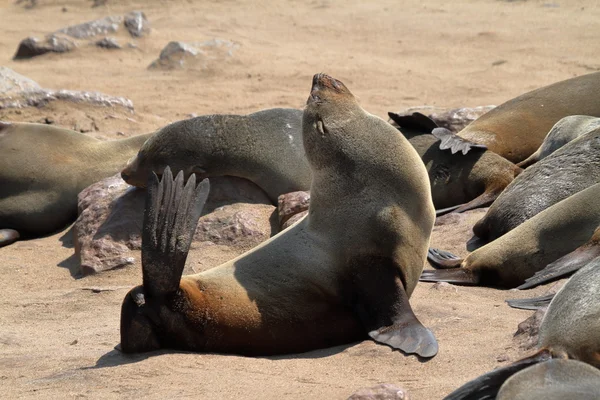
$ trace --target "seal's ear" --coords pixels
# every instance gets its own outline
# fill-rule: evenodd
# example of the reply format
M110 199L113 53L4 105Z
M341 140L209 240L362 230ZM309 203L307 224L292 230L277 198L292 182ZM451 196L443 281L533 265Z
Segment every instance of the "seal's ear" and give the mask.
M154 172L150 177L147 187L146 205L142 237L142 266L144 291L147 296L163 296L178 289L180 280L196 226L209 192L209 183L206 178L197 187L195 175L191 175L185 187L183 173L181 171L174 181L170 168L166 167L160 182Z
M399 126L402 132L402 129L411 130L411 133L431 134L432 130L438 127L438 126L433 120L421 113L417 112L412 113L412 115L402 115L392 112L388 112L389 118Z
M444 398L443 400L470 400L495 399L499 390L502 385L508 378L521 370L538 363L546 361L551 358L550 351L543 349L531 356L518 361L505 367L494 370L471 381L462 386Z
M450 149L452 154L456 154L460 150L464 156L466 154L473 149L481 151L487 150L487 146L479 144L474 143L455 134L449 130L445 128L437 128L432 130L432 134L441 141L440 146L440 150Z

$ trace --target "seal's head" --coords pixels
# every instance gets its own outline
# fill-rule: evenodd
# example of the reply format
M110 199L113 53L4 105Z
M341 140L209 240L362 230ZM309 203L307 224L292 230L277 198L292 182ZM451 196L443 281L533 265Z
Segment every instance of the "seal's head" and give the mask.
M159 349L161 346L156 330L158 323L155 311L146 303L143 286L138 286L130 291L125 298L122 305L121 316L121 350L126 353L133 353L150 351Z
M307 157L313 167L318 169L322 166L328 164L336 154L341 154L352 145L353 136L355 131L352 127L356 118L364 116L365 112L359 105L354 96L343 83L323 73L314 75L311 90L303 116L303 139Z
M184 125L182 120L162 128L154 134L144 143L136 156L129 160L126 166L121 173L122 179L131 185L144 188L147 182L147 178L153 171L160 177L168 164L174 172L183 171L186 181L193 172L200 178L206 177L206 171L201 167L205 162L202 158L202 153L190 145L194 133L188 131L188 125Z

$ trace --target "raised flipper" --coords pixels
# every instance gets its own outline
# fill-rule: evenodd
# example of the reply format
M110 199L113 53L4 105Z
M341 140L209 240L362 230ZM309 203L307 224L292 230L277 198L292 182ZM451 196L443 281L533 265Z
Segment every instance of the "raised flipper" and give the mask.
M180 280L196 226L209 192L209 183L206 178L196 187L195 175L191 175L185 187L183 172L179 173L174 181L170 168L166 167L164 171L160 184L157 176L153 173L148 181L142 240L142 265L144 293L148 296L158 297L178 290Z
M570 275L586 265L595 258L600 257L600 243L592 242L578 248L572 252L549 264L543 269L537 272L531 277L525 280L525 283L517 287L517 289L527 289Z
M520 360L505 367L494 370L483 375L467 383L446 396L443 400L480 400L487 399L491 400L495 399L498 392L503 383L510 377L521 370L541 362L548 361L551 357L549 350L543 349L531 356Z
M459 268L463 260L450 252L439 249L434 248L430 248L428 251L427 260L431 263L434 268L438 269L442 269Z
M452 154L456 154L460 150L464 156L466 154L471 150L486 150L487 146L479 144L474 143L468 140L457 135L451 131L445 128L438 127L438 128L432 130L432 134L441 141L439 146L440 150L450 149Z
M353 277L355 292L354 310L365 327L370 337L377 342L388 345L409 354L416 354L422 357L429 358L435 356L438 351L438 344L432 332L421 324L413 312L398 269L393 264L391 260L381 257L363 257L355 261L357 273Z
M556 293L551 293L553 294L549 294L537 297L524 299L510 299L505 301L510 307L519 309L532 310L536 310L548 306L551 301L554 297Z
M19 239L20 235L19 234L16 230L10 229L1 229L0 232L0 247L3 247L11 244L15 242Z
M438 126L433 120L421 113L417 112L412 113L412 115L402 115L392 112L388 112L388 116L402 129L406 129L411 130L411 133L415 133L430 134L432 130L438 127Z

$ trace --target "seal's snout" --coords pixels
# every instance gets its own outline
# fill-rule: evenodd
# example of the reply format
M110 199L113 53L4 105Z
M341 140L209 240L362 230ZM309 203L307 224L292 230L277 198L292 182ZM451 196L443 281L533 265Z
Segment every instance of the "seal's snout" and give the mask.
M345 87L343 83L328 75L323 73L320 73L313 76L313 84L312 88L314 92L314 90L325 89L325 88L332 89L339 92L344 91Z

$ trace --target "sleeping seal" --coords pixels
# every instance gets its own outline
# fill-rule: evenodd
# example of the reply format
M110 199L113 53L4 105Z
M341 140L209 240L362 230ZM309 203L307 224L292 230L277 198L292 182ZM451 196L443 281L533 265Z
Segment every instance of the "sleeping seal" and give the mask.
M131 156L135 154L150 135L140 135L120 140L102 141L71 130L48 125L28 123L12 123L0 122L0 228L7 230L0 230L0 247L12 243L20 236L25 238L36 237L52 233L64 227L75 220L77 216L77 194L88 186L119 171Z
M510 288L519 286L549 264L589 241L600 224L600 184L596 184L563 200L543 211L503 236L472 252L463 260L443 251L432 249L428 258L432 264L445 269L424 271L420 280L427 281L442 281L465 284L506 287Z
M570 142L541 161L528 168L511 183L506 188L494 202L483 218L474 225L473 231L476 236L484 241L491 241L503 235L537 214L560 201L588 187L600 182L600 127L585 134Z
M551 302L540 326L539 332L538 351L532 355L507 366L488 373L464 385L446 397L445 400L494 398L502 384L511 376L517 372L532 365L546 362L551 359L572 359L581 361L598 368L600 367L600 313L600 298L597 294L600 290L600 258L597 258L573 275L569 280L557 293ZM589 379L584 375L576 376L574 380L584 385ZM544 366L532 374L544 377ZM598 381L596 381L596 391L598 388ZM539 379L535 377L534 382Z
M489 206L505 188L522 170L509 161L492 152L480 147L475 147L469 144L468 148L461 147L462 151L452 154L452 145L443 151L440 147L441 140L432 134L440 132L446 133L446 138L450 138L454 135L444 128L438 128L434 121L422 114L402 115L389 112L388 116L392 119L420 156L428 171L433 201L438 216L450 211L461 212L480 207Z
M551 129L546 136L541 146L530 156L525 160L517 164L520 168L526 168L551 154L555 151L571 141L597 128L600 128L600 118L581 115L573 115L561 119Z
M121 349L127 353L148 351L166 347L196 351L262 355L302 352L356 341L368 337L408 353L432 358L437 352L438 346L433 334L418 321L408 302L423 267L435 216L425 167L411 145L388 123L364 111L344 84L324 74L314 75L312 88L303 117L303 142L313 175L309 213L305 218L248 252L226 263L198 274L181 277L193 229L199 214L197 206L206 197L201 188L194 190L194 181L183 188L183 172L173 184L170 170L165 169L161 185L155 175L150 181L142 243L143 284L126 295L121 310Z
M193 173L200 177L229 175L247 179L262 187L275 205L279 195L290 192L309 189L311 181L311 172L302 147L301 126L302 110L277 108L257 112L246 116L236 115L206 115L176 122L166 126L156 132L142 147L136 157L131 160L122 172L122 177L127 183L143 188L151 171L160 175L167 164L174 170L184 172L186 178Z
M460 131L458 135L463 137L475 143L486 145L488 149L515 163L521 162L535 152L552 126L562 118L571 115L586 115L600 117L600 99L597 95L600 91L600 71L555 83L529 92L510 100L491 110Z

